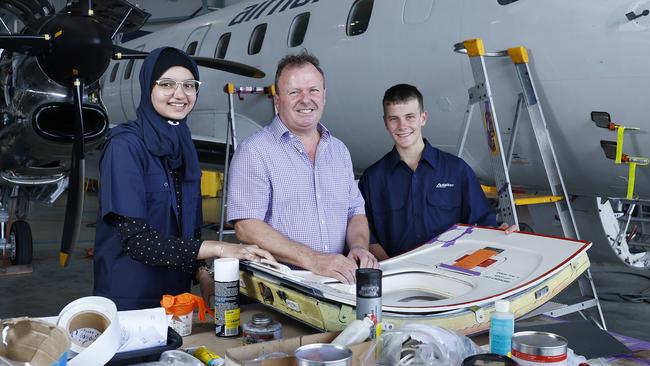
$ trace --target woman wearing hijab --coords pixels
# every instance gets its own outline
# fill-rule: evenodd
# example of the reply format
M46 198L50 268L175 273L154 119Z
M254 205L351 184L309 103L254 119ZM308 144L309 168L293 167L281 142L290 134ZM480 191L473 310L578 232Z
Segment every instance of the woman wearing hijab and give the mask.
M99 206L94 253L94 294L112 299L120 310L138 309L156 307L164 294L174 295L190 291L192 279L201 284L201 291L205 299L213 287L213 280L202 259L218 257L229 257L258 261L264 258L274 260L270 253L255 246L234 244L217 241L203 241L199 240L202 221L200 183L201 173L197 156L186 121L187 116L194 106L200 84L198 69L194 61L182 51L164 46L153 51L145 58L139 75L141 97L136 119L113 128L104 146L100 162L100 179Z

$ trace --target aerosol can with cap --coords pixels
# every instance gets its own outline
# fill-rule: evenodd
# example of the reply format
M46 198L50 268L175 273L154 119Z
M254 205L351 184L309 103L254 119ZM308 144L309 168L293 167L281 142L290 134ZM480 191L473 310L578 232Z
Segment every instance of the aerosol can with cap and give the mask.
M378 269L368 268L360 268L356 270L356 315L358 320L362 320L368 316L373 324L370 334L370 339L378 339L381 334L382 328L382 303L381 299L382 293L382 271Z

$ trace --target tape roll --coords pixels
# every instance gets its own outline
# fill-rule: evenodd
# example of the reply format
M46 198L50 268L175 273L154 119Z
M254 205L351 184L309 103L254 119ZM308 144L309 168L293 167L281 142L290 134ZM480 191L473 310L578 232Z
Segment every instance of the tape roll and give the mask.
M239 280L239 260L235 258L219 258L214 260L214 280L218 282L228 282L235 281Z
M57 324L65 329L70 335L72 339L70 350L78 354L67 363L71 366L96 365L103 365L111 359L119 348L121 339L119 322L116 305L110 299L96 296L91 296L78 299L67 305L59 314Z

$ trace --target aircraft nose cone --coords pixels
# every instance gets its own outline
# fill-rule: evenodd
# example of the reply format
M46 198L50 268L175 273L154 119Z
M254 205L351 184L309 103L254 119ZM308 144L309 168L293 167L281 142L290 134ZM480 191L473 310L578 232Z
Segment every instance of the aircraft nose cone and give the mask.
M37 57L39 65L50 78L63 85L69 85L74 77L84 78L86 85L94 82L100 78L110 63L110 58L112 54L112 45L109 30L90 16L82 16L67 14L62 14L56 16L42 26L40 34L48 34L52 37L50 49Z

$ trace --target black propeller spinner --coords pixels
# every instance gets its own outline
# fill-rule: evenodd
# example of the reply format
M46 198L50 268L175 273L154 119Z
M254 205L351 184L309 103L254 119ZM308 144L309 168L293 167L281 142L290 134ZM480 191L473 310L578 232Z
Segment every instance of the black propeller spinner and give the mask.
M113 52L110 31L92 17L87 15L71 14L58 14L42 26L39 33L50 35L50 46L48 50L39 54L37 58L39 65L48 77L62 85L71 85L74 79L80 78L89 84L96 82L103 74L109 65Z
M103 75L109 64L111 59L139 59L147 57L147 52L136 51L113 45L111 32L116 33L118 29L111 29L104 23L111 24L115 19L101 21L102 17L93 16L89 0L72 2L60 12L43 21L36 35L25 34L17 35L0 35L0 47L8 52L17 52L36 57L41 70L52 80L71 89L74 108L74 127L71 166L68 184L68 194L59 260L62 267L68 266L73 247L78 238L83 206L85 170L83 104L84 86L94 83ZM226 60L195 57L198 65L250 77L261 78L266 75L260 70L244 64ZM143 17L143 12L122 0L106 0L97 3L102 11L111 12L116 10L130 9L124 18L125 21L134 10L142 23L148 18L148 14Z

